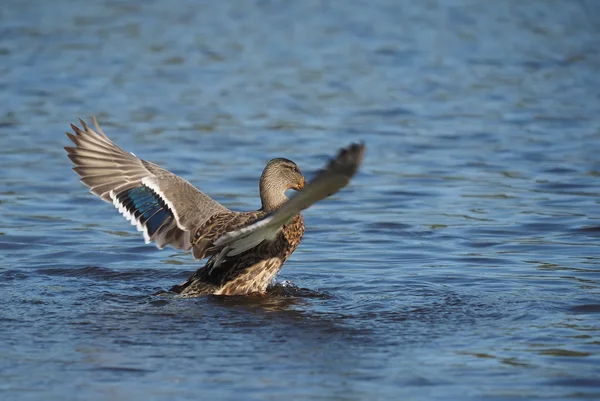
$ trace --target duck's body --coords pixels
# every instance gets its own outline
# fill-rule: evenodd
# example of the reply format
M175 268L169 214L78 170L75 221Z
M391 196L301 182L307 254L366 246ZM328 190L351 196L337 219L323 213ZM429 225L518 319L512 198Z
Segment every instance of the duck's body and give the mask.
M300 211L345 187L361 163L364 145L352 145L344 150L304 188L304 178L294 162L280 158L271 160L264 169L260 181L261 209L251 212L236 212L228 209L201 192L183 179L154 164L142 160L118 147L102 132L94 118L97 133L81 121L83 129L72 125L75 135L66 133L76 146L65 148L75 165L74 169L81 177L81 181L103 200L111 203L142 232L147 243L154 241L159 250L168 245L186 251L191 250L196 259L210 258L206 264L184 283L173 287L172 291L184 297L192 297L210 294L221 295L233 295L262 294L301 241L304 231L304 223ZM284 194L290 188L300 192L289 200Z
M242 295L254 293L264 293L272 280L300 243L305 230L304 221L302 215L298 213L289 223L285 224L274 241L265 241L251 249L224 261L217 265L217 255L212 256L207 263L183 284L172 287L170 290L184 297L193 297L210 294L221 295Z

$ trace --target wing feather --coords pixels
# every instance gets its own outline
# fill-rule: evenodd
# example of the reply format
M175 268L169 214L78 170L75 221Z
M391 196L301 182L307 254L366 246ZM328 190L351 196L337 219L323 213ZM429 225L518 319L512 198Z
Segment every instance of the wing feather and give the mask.
M348 184L357 171L361 164L364 156L365 146L361 144L353 144L341 150L335 158L331 160L325 168L319 171L313 179L302 190L298 192L278 209L261 219L256 221L251 224L239 229L227 232L214 242L215 246L224 248L223 253L227 256L237 255L255 246L263 241L274 239L284 225L296 215L313 204L337 192Z
M155 164L139 159L133 154L125 151L112 142L99 127L97 120L92 118L96 130L91 129L84 121L80 119L81 128L71 123L73 133L67 132L67 136L76 145L65 147L69 157L74 164L73 170L79 175L81 180L91 191L103 200L114 204L121 213L144 234L146 242L155 241L157 247L162 248L167 245L171 245L178 249L189 250L192 245L190 240L192 231L203 224L212 216L229 210L197 189L187 181Z

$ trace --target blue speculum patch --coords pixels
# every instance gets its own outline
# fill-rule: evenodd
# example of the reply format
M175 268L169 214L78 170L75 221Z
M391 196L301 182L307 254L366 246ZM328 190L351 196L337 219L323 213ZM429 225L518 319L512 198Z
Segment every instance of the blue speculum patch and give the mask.
M145 226L150 237L169 219L174 217L171 212L159 195L146 186L141 186L124 191L117 195L117 199L129 213L130 213L144 226Z

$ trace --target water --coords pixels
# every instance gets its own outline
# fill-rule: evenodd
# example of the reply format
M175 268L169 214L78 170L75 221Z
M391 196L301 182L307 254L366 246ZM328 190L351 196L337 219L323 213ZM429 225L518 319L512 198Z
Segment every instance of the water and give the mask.
M116 400L229 399L357 400L366 399L559 399L600 397L600 204L600 55L600 15L593 1L366 1L92 2L5 0L0 11L0 135L3 145L0 160L0 399L111 399ZM259 208L257 179L270 157L290 157L310 177L338 147L363 139L369 147L364 167L346 190L305 212L307 230L304 241L280 274L274 295L266 298L180 299L151 295L186 279L198 266L190 255L144 245L140 235L110 206L93 197L78 181L63 150L68 123L94 114L116 143L183 176L233 210Z

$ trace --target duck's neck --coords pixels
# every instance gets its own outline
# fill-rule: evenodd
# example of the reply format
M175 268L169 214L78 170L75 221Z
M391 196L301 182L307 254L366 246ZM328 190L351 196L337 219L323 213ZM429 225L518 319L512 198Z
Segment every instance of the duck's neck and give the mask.
M267 213L269 213L277 209L289 199L285 194L285 192L288 188L275 178L267 174L262 174L260 182L260 196L262 205L261 210Z

